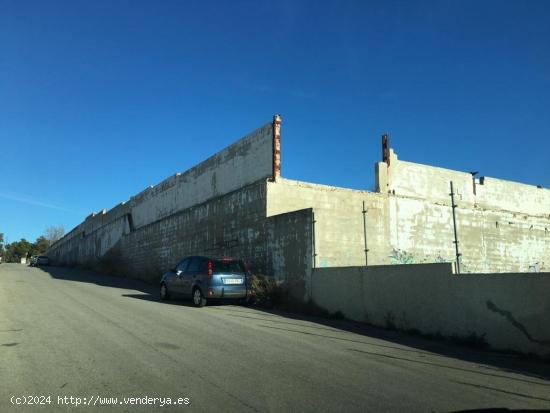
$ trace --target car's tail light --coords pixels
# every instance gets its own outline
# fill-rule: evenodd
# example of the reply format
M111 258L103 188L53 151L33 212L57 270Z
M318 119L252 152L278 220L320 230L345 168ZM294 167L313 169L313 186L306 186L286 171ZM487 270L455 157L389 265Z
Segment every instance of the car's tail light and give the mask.
M208 278L212 278L213 274L213 263L210 259L208 262Z

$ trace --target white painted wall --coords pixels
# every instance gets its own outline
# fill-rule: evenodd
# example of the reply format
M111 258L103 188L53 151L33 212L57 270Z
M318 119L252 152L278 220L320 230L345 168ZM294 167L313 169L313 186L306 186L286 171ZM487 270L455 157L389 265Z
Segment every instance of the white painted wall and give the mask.
M155 186L147 189L127 201L116 206L109 211L105 210L90 215L77 227L71 231L50 249L53 256L71 255L93 259L101 257L120 240L123 235L130 232L128 215L131 215L135 230L211 199L224 195L271 176L273 172L273 124L269 122L186 172L172 176Z
M471 208L473 207L514 212L536 216L550 216L550 190L532 185L498 179L494 178L477 176L474 193L474 183L470 173L458 171L400 160L393 151L389 166L383 162L377 163L376 168L378 180L376 185L382 193L390 193L400 196L419 198L432 202L449 202L450 196L450 181L453 181L456 196L455 199L458 203Z
M211 198L225 194L272 175L273 143L273 125L269 123L258 129L184 173L175 175L155 186L144 191L131 199L131 205L135 228L143 226L162 218L205 201Z

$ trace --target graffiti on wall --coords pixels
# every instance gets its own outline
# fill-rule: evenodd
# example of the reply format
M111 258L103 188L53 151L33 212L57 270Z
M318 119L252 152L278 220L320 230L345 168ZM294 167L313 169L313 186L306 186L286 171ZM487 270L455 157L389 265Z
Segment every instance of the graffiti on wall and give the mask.
M545 272L546 270L544 263L545 262L536 262L528 266L528 272Z
M412 264L416 262L415 257L413 254L403 250L393 247L392 246L392 251L389 256L391 264Z
M447 258L442 255L441 251L438 251L436 256L426 255L422 256L394 247L393 246L389 256L390 262L393 265L404 264L427 263L443 263L452 262L453 260Z

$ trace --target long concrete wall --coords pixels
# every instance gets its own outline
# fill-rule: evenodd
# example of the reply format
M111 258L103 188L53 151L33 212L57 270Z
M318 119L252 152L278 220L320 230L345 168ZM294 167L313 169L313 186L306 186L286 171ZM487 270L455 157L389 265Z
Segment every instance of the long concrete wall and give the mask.
M146 279L168 267L185 254L238 255L248 260L258 271L293 283L293 290L309 295L311 267L322 267L372 265L448 262L455 260L451 201L449 195L449 181L453 181L456 189L456 213L459 244L462 255L462 270L466 272L512 272L547 271L550 264L550 191L532 186L485 178L474 181L470 174L402 161L389 149L386 162L376 163L376 192L344 189L281 178L280 117L275 116L273 122L258 129L185 173L177 174L107 211L92 214L50 249L49 253L54 262L114 268Z
M265 271L265 238L264 234L265 218L265 182L261 181L243 188L215 198L157 220L149 224L130 230L127 219L122 218L91 231L85 236L74 236L57 245L48 252L54 263L73 265L84 265L152 281L183 256L201 254L213 256L235 255L256 263L256 271ZM117 240L107 249L100 249L101 242L113 238Z
M341 311L348 319L370 323L377 326L419 331L424 334L439 335L466 340L484 340L495 349L516 351L550 357L550 284L550 276L541 274L477 274L459 275L451 274L451 264L419 264L363 267L319 268L313 270L311 299L318 305L331 312Z
M140 227L215 197L231 192L260 180L269 178L273 172L273 126L270 122L189 170L183 173L174 175L157 185L142 192L131 199L133 220L136 228Z
M255 273L271 275L291 286L292 295L300 300L304 295L307 275L311 273L312 261L312 230L313 212L309 209L266 217L266 181L280 178L280 117L275 115L273 122L260 128L183 174L177 174L131 198L110 210L92 214L50 249L49 254L53 263L85 266L149 281L157 281L160 274L184 256L191 255L224 256L229 255L245 259Z
M295 298L301 299L305 291L305 275L310 274L312 265L311 240L313 212L309 209L275 216L266 219L265 208L266 181L259 181L253 184L181 211L131 231L127 227L127 221L123 219L110 223L108 227L110 232L118 230L119 239L107 249L101 249L101 240L107 240L104 227L100 227L84 238L74 237L50 252L53 263L71 265L83 265L120 275L156 282L161 274L183 257L191 255L222 256L234 256L245 260L254 273L271 275L292 286L291 291Z
M273 175L273 162L275 150L274 122L267 124L244 137L186 172L177 174L150 188L111 209L91 214L83 222L50 248L49 253L55 261L92 266L98 263L106 253L117 247L118 252L124 251L119 244L123 243L124 236L136 237L135 232L145 228L152 242L159 237L151 236L156 234L149 226L158 223L154 228L162 228L161 220L167 225L166 218L175 218L170 223L176 224L182 212L246 187L256 182L262 182L265 187L265 180ZM208 240L210 249L220 242L221 236L216 233ZM261 201L260 215L265 216L265 201ZM146 266L160 266L154 257ZM160 252L155 256L171 258L166 252ZM248 197L248 192L244 190L240 197ZM150 241L143 240L144 246ZM230 208L236 208L234 202ZM233 222L234 227L241 226ZM128 264L135 261L127 260Z

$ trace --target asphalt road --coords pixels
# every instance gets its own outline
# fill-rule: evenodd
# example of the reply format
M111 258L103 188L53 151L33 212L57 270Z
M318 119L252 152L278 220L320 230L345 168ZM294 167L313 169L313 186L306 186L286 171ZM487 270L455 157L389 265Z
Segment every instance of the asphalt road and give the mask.
M69 411L127 412L140 411L218 411L222 412L273 411L279 412L368 411L447 412L464 410L498 408L550 410L550 365L538 361L462 348L342 321L332 321L230 305L208 306L197 310L184 302L159 303L155 289L139 282L65 268L31 268L17 264L1 264L0 269L0 412ZM153 405L125 404L123 397L158 398ZM160 407L166 398L188 404ZM31 401L45 403L41 405L13 405L12 401L22 403ZM110 398L117 398L116 405L98 405Z

